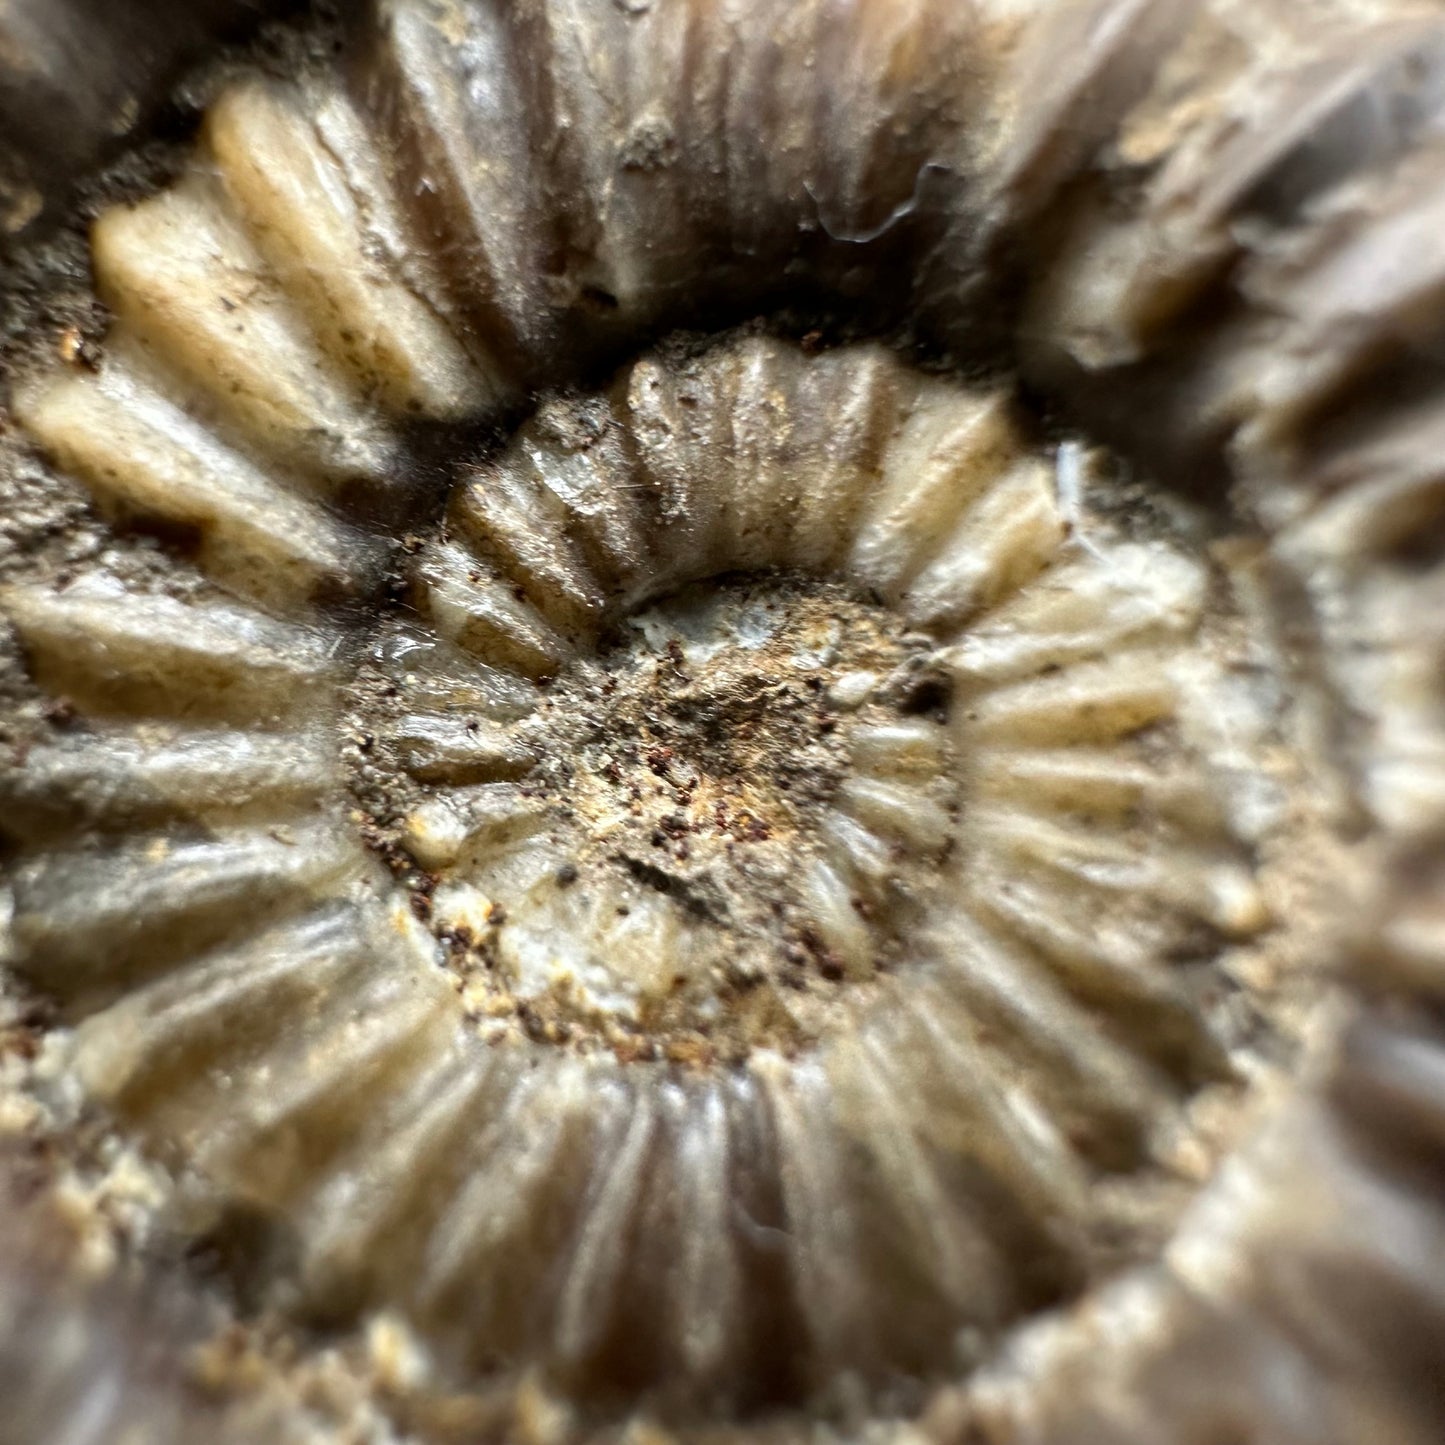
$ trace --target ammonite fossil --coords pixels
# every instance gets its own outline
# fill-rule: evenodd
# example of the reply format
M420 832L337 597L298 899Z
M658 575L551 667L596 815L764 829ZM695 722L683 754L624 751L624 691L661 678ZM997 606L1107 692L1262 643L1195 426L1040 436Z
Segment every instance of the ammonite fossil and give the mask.
M60 1284L31 1341L1 1292L9 1360L49 1360L15 1430L338 1440L1426 1441L1438 1438L1445 1274L1442 833L1445 817L1439 376L1444 22L1432 5L849 0L371 0L326 43L274 44L211 72L195 139L95 189L85 287L41 255L10 359L1 598L10 627L0 829L7 841L3 1126L18 1202ZM110 1349L129 1313L155 1346L134 1369Z

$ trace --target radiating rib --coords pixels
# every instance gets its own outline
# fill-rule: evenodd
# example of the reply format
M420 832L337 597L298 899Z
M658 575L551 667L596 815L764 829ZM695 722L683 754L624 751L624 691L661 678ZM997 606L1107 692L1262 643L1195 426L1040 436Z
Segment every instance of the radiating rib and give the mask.
M354 192L355 158L351 177L342 171L305 112L319 107L319 97L299 95L290 88L249 82L226 91L207 114L205 138L231 200L254 241L287 292L304 311L333 364L351 375L353 386L397 416L418 413L443 420L496 408L499 398L472 368L451 331L387 264L376 259L373 233ZM377 173L363 203L370 211L391 209ZM333 109L345 103L337 96L329 102Z
M1069 248L1044 280L1031 324L1058 331L1074 354L1092 366L1128 364L1167 344L1171 328L1247 249L1250 224L1298 222L1311 202L1358 171L1384 168L1427 130L1441 103L1437 86L1443 34L1434 20L1423 15L1388 23L1314 33L1293 54L1261 45L1220 79L1188 145L1178 145L1149 179L1131 215L1124 221L1104 203L1080 230L1087 243ZM1388 109L1388 125L1376 118Z
M327 998L307 1029L299 1031L274 1051L262 1069L245 1073L211 1108L218 1117L190 1140L188 1153L202 1171L223 1181L241 1198L274 1205L290 1200L355 1136L364 1130L373 1098L380 1092L405 1094L413 1081L444 1046L456 1027L452 991L437 969L393 966L357 987Z
M1204 919L1230 935L1243 936L1257 931L1268 918L1248 871L1233 859L1200 851L1188 845L1143 839L1073 821L1056 822L1026 815L977 809L971 821L992 854L1027 859L1048 872L1103 894L1142 896Z
M620 597L650 591L657 566L655 520L644 506L645 490L638 479L630 447L610 409L599 403L578 402L544 407L535 420L520 430L501 465L515 469L527 482L559 500L565 511L565 528L610 604Z
M537 1262L562 1246L575 1219L576 1200L588 1173L587 1145L597 1121L592 1099L600 1082L590 1069L577 1061L563 1061L556 1067L515 1073L508 1088L500 1094L469 1147L463 1182L444 1209L429 1243L417 1283L420 1306L467 1330L469 1350L503 1349L510 1356L546 1327L560 1282L555 1277L538 1282ZM475 1279L489 1278L490 1290L478 1294Z
M445 544L434 549L415 575L427 613L440 634L493 666L537 677L555 673L568 653L568 646L531 604L516 596L514 588L460 546Z
M489 852L507 847L545 825L546 804L526 794L512 783L496 782L448 790L417 809L406 821L406 845L424 867L437 868L452 866L465 854L472 868L478 867Z
M730 414L738 383L734 369L697 363L676 370L661 365L655 358L644 358L633 364L619 385L619 406L624 406L628 432L638 457L639 482L651 492L660 535L668 540L658 584L705 576L729 564L725 532L727 492L720 471L731 444Z
M311 474L327 489L357 480L377 487L386 481L393 464L395 441L318 347L310 327L231 216L216 183L199 174L131 209L106 211L93 232L94 261L100 293L145 350L201 396L210 414L283 462Z
M649 1091L636 1092L618 1080L601 1084L612 1097L598 1098L593 1174L578 1205L578 1230L569 1252L557 1304L555 1347L563 1365L578 1363L597 1347L618 1304L621 1285L634 1243L632 1236L649 1168L660 1167L653 1157L657 1123L655 1102Z
M329 1173L318 1179L312 1192L294 1205L303 1233L303 1267L307 1290L322 1313L353 1304L363 1282L370 1282L380 1301L405 1295L448 1185L454 1186L458 1160L484 1106L496 1065L459 1034L428 1066L417 1071L407 1090L398 1096L379 1098L363 1131Z
M686 265L693 255L675 239L676 209L659 209L654 191L667 196L679 139L673 130L655 117L661 97L676 86L676 76L664 76L648 49L661 44L675 59L678 32L688 26L688 7L678 5L662 15L595 7L575 0L547 0L512 28L518 68L532 79L533 147L547 182L570 201L560 220L573 261L569 284L584 305L591 301L599 327L628 334L654 320L670 276L667 263ZM632 72L634 65L661 83L661 92L638 92ZM596 56L606 53L612 62L599 66Z
M453 286L453 301L466 322L460 332L481 372L520 390L556 344L559 322L544 283L545 261L555 241L552 218L538 200L536 160L527 107L510 62L513 42L503 13L449 1L431 11L399 0L383 0L377 5L375 57L367 77L370 105L379 113L384 162L398 179L399 200L410 210L422 245L454 256L446 269ZM456 55L465 53L472 82L455 72ZM419 175L430 179L424 187L409 186L400 178Z
M941 385L920 383L918 398L885 455L880 486L866 502L847 565L850 573L889 600L895 600L943 543L958 514L1008 469L1018 445L1005 400L996 394L981 400Z
M408 698L414 710L450 713L485 718L500 722L514 722L534 711L540 695L534 683L512 671L489 666L424 625L408 622L382 628L371 653L377 665Z
M805 573L824 574L836 568L852 539L860 510L879 484L886 452L901 406L910 389L899 360L883 348L861 347L842 352L824 353L801 363L793 427L805 447L803 461L792 469L797 504L790 509L790 534L785 553L788 562Z
M874 950L869 931L854 905L854 895L836 868L822 860L816 860L807 867L800 884L801 898L810 923L818 935L851 975L864 978L872 971Z
M222 442L165 395L164 388L120 349L107 356L99 375L69 374L21 397L19 414L61 468L77 474L109 510L192 528L199 535L201 567L228 588L265 603L295 605L326 589L341 595L360 592L378 569L378 547L308 498L300 496Z
M1046 881L1024 876L988 861L970 861L968 890L972 910L1034 951L1077 998L1108 1011L1120 1029L1130 1033L1139 1049L1174 1066L1181 1060L1190 1067L1222 1068L1223 1052L1200 1013L1198 1001L1160 955L1166 952L1171 928L1161 920L1146 920L1131 910L1117 920L1100 916L1097 910L1083 910L1075 898L1057 897Z
M665 1324L673 1350L689 1378L706 1381L717 1377L739 1348L742 1281L730 1217L733 1204L729 1175L735 1143L730 1134L727 1110L716 1083L708 1082L663 1090L660 1103L672 1141L673 1174L668 1209L667 1255L656 1249L656 1232L645 1230L640 1244L661 1275L670 1276ZM660 1171L654 1174L654 1194L663 1194L664 1182Z
M954 1313L984 1323L1006 1312L1007 1274L996 1246L982 1226L978 1204L962 1190L947 1188L926 1146L915 1132L914 1116L906 1109L906 1096L894 1077L909 1067L869 1034L838 1038L826 1053L825 1066L836 1098L838 1118L853 1148L863 1150L870 1166L860 1172L859 1184L870 1200L874 1227L884 1236L901 1278L894 1281L896 1288L940 1294ZM909 1280L903 1271L918 1272Z
M1048 676L1007 684L960 705L961 725L978 738L1032 744L1097 743L1123 738L1174 713L1178 692L1168 673L1170 654L1141 649L1122 653L1106 661L1081 663Z
M947 655L962 677L1002 681L1110 653L1123 644L1140 645L1183 633L1196 624L1204 602L1205 572L1196 562L1167 547L1155 544L1110 544L1101 557L1089 557L1054 567L1014 597L974 622Z
M363 858L352 836L329 821L234 832L192 842L144 835L104 850L47 852L24 862L16 873L14 932L20 969L63 997L82 1000L115 995L132 979L176 963L256 927L258 922L335 891L343 880L364 870Z
M737 392L731 408L731 444L728 450L728 473L721 481L726 491L728 565L752 567L776 565L784 559L792 514L796 509L798 478L805 465L794 443L793 387L797 379L792 356L775 343L759 338L744 342L735 358Z
M857 725L850 732L850 749L853 763L860 771L883 778L906 778L927 779L939 775L946 753L946 732L935 722L915 719L900 720Z
M336 781L336 761L328 740L320 733L263 733L232 731L184 731L153 725L131 730L65 738L29 749L22 763L0 775L0 830L30 842L51 842L89 828L132 831L178 820L216 821L254 815L286 816L329 790Z
M853 1196L847 1188L845 1135L836 1113L828 1077L819 1063L805 1058L785 1067L781 1058L762 1056L753 1063L752 1073L763 1092L777 1141L775 1159L785 1212L785 1233L779 1242L788 1264L793 1293L807 1325L809 1346L808 1371L819 1383L868 1353L870 1335L876 1324L868 1307Z
M536 755L516 733L493 721L442 714L408 714L398 719L388 734L403 768L413 777L424 782L459 784L483 780L519 776L535 765Z
M1041 462L1031 460L1017 464L967 510L955 530L944 540L937 556L910 583L900 602L908 616L931 627L956 626L975 613L997 603L1033 579L1056 552L1064 536L1064 526L1054 499L1051 473Z
M1031 1060L1036 1090L1047 1108L1072 1129L1085 1128L1091 1146L1106 1159L1140 1149L1149 1130L1173 1105L1163 1081L1126 1054L1083 1007L1070 998L1036 963L973 919L960 913L952 917L939 945L939 984L964 1002L979 1024L1006 1032L1018 1054Z
M862 889L875 897L885 892L890 882L898 873L893 850L884 840L847 814L830 810L818 825L821 838L828 844L832 862L841 874L850 872Z
M845 781L839 791L839 805L867 824L924 852L936 852L942 848L951 833L951 822L944 808L913 787L865 777L855 777Z
M1425 335L1445 317L1445 277L1430 245L1445 215L1445 146L1432 139L1377 175L1341 187L1319 206L1290 246L1245 266L1239 281L1246 295L1268 296L1270 306L1285 317L1284 334L1271 340L1269 360L1261 360L1258 380L1249 384L1251 410L1257 410L1256 436L1270 444L1323 404L1357 373L1413 336Z
M591 628L605 605L605 594L581 556L571 526L571 513L563 500L526 473L531 469L505 464L485 468L455 491L450 512L455 529L478 550L495 561L498 569L561 632L570 636Z
M901 1053L916 1060L907 1077L918 1101L916 1129L936 1147L977 1161L1007 1189L1020 1208L1059 1244L1072 1244L1087 1214L1089 1177L1065 1135L1027 1099L1026 1090L996 1051L978 1049L959 1023L957 1001L930 979L919 979L915 988L895 994Z
M117 584L99 582L59 591L14 586L0 595L0 600L27 647L35 672L51 687L93 713L264 723L305 713L324 704L323 687L332 681L337 663L331 640L312 630L282 624L241 608L218 603L188 604L163 595L127 591Z
M1217 802L1197 776L1112 749L1083 746L1026 748L1000 743L976 749L970 762L970 779L982 797L1052 814L1072 812L1103 820L1121 821L1134 816L1167 818L1207 831L1218 831L1223 825Z
M272 1028L277 1013L299 1020L340 987L355 987L385 966L373 944L367 916L353 904L323 904L233 945L200 955L137 989L86 1020L77 1030L75 1064L88 1089L111 1106L144 1121L149 1129L184 1130L194 1126L197 1107L187 1090L194 1078L219 1071L263 1067L274 1042Z

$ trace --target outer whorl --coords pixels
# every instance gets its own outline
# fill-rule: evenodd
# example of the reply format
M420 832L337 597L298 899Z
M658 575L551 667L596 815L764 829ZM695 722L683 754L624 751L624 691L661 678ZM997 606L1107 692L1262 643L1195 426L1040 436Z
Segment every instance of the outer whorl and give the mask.
M373 0L335 51L282 47L212 78L196 144L175 172L95 214L89 256L106 327L92 339L62 328L62 279L11 365L0 596L8 619L3 1127L29 1151L23 1177L67 1241L35 1414L89 1370L97 1428L185 1432L201 1415L280 1439L884 1438L1131 1441L1435 1439L1442 1251L1439 850L1445 795L1436 344L1445 322L1438 225L1440 19L1427 7L1118 0L1022 7L934 0ZM164 1318L160 1367L112 1347L116 1319L194 1295Z

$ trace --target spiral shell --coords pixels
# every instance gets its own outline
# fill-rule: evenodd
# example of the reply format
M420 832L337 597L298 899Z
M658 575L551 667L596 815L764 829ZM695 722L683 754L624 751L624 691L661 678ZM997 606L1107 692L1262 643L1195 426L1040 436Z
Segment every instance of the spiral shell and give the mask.
M1379 1359L1397 1322L1429 1317L1439 1212L1402 1178L1439 1145L1438 1044L1424 1013L1387 1022L1335 961L1361 955L1374 989L1428 1003L1442 973L1434 846L1442 800L1441 637L1419 602L1439 586L1429 347L1438 305L1431 234L1436 18L1102 0L1021 21L944 4L376 2L334 71L235 80L211 104L193 161L173 183L94 222L94 284L113 319L98 352L15 376L12 411L57 500L78 482L96 509L95 545L57 554L56 499L4 569L3 600L26 670L0 824L12 842L8 967L54 1014L11 1109L35 1133L93 1113L157 1184L121 1253L177 1237L227 1258L231 1310L305 1355L329 1331L374 1368L379 1338L405 1340L382 1394L423 1439L462 1391L464 1430L571 1438L658 1420L679 1431L886 1419L957 1438L1194 1438L1227 1424L1195 1373L1222 1358L1268 1438L1321 1440L1429 1425L1417 1371ZM1379 1277L1347 1372L1308 1306ZM1147 481L1150 467L1232 477L1229 504ZM1336 1394L1282 1399L1278 1378L1331 1373ZM1064 408L1045 418L1015 370Z

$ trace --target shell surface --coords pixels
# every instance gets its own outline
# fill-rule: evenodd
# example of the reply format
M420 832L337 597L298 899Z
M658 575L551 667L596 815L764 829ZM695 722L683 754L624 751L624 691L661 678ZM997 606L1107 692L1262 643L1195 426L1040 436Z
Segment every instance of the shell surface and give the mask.
M1199 1392L1201 1361L1222 1359L1265 1438L1322 1440L1428 1427L1429 1401L1388 1340L1431 1312L1441 1218L1408 1177L1439 1141L1438 1053L1426 1011L1439 990L1440 638L1421 602L1439 591L1431 370L1435 17L1319 6L1309 26L1235 7L1103 2L1021 18L942 5L376 3L334 71L234 80L211 103L193 160L167 187L95 220L95 290L113 318L98 352L13 377L12 410L47 501L5 565L3 601L17 641L13 757L3 782L14 1007L46 1010L6 1108L21 1132L62 1141L85 1120L147 1185L108 1249L145 1262L179 1247L219 1257L247 1368L208 1355L212 1386L282 1389L333 1336L376 1437L674 1431L912 1428L962 1438L1184 1438L1230 1424ZM1376 1282L1347 1370L1309 1302ZM1231 498L1184 496L1141 466L1229 471ZM75 485L96 509L83 537L55 521ZM1378 1017L1372 988L1402 993L1416 1012ZM1045 416L1019 375L1074 410ZM1304 87L1309 121L1280 125Z

